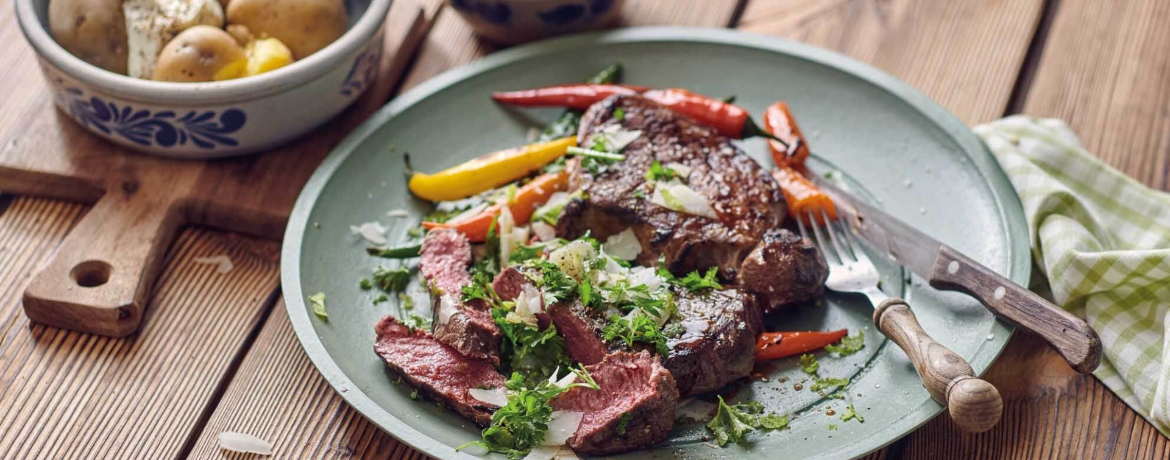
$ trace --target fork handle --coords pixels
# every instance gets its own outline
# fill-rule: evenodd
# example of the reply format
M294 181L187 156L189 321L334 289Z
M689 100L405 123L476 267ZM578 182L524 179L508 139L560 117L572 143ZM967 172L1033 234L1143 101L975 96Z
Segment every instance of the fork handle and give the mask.
M987 431L999 422L1002 411L1002 399L995 386L975 376L972 368L962 357L936 341L924 331L906 302L896 297L885 300L875 310L873 320L878 329L898 345L909 357L927 390L935 400L946 406L954 423L964 431L972 433Z

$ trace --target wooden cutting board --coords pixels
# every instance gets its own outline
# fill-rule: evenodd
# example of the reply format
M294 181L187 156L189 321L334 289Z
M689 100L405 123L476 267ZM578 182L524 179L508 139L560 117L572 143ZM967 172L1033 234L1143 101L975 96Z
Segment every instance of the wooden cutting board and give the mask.
M145 306L163 256L182 225L200 225L276 239L281 238L289 213L301 188L322 159L352 130L388 100L438 13L441 2L424 0L424 4L401 0L392 5L385 24L385 43L383 56L377 81L352 107L311 134L273 151L243 158L212 161L185 161L157 158L135 153L91 135L55 108L30 47L10 30L0 31L0 37L18 44L0 55L0 68L8 89L0 90L6 101L4 117L15 117L0 149L0 191L93 203L94 207L76 225L47 264L35 276L23 296L24 310L31 320L58 327L111 336L124 336L136 331L142 321Z

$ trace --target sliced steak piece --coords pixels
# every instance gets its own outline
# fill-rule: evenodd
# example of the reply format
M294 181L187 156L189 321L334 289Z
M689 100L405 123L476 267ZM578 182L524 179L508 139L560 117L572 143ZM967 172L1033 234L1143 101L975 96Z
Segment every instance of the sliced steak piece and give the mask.
M676 302L677 310L672 320L677 326L666 325L672 328L680 328L685 332L667 340L670 353L663 365L670 370L676 381L680 394L684 396L710 392L750 374L754 364L754 348L757 335L763 331L762 316L752 295L736 290L722 290L699 294L678 295Z
M672 272L681 273L718 266L724 279L734 280L740 262L760 240L767 229L779 227L785 215L785 199L771 175L714 129L641 97L632 95L612 97L593 106L584 114L579 130L579 143L587 147L610 126L620 124L625 130L640 130L643 134L621 150L626 157L619 165L594 174L577 159L570 162L572 188L584 191L584 197L567 204L558 223L558 235L569 238L579 237L589 231L593 237L601 240L631 227L644 248L636 260L639 265L654 265L662 254ZM652 193L645 174L655 160L663 164L680 164L690 169L686 184L709 201L719 219L677 212L651 203ZM622 120L614 119L613 112L620 108L623 112Z
M810 241L786 229L773 229L766 233L762 241L748 256L741 265L739 281L743 289L756 293L765 312L770 313L783 307L811 300L823 294L823 284L828 276L828 267L817 247Z
M674 409L679 397L673 377L660 363L657 357L644 351L636 353L619 352L608 355L601 362L586 367L600 388L596 390L588 388L576 387L549 402L555 410L578 411L583 413L582 421L576 432L568 441L568 445L577 453L589 455L611 455L648 447L664 441L673 426ZM628 413L624 428L620 420Z
M487 307L482 301L476 300L465 304L461 300L463 287L471 283L470 267L472 262L471 244L463 234L452 230L436 230L428 233L420 250L420 269L431 291L432 309L437 314L433 333L436 338L466 356L485 359L494 364L499 364L499 344L502 334L492 318Z
M481 426L489 426L493 412L497 407L472 398L468 391L473 388L489 389L503 387L505 383L504 377L486 360L470 358L442 343L425 331L417 329L412 331L392 316L385 316L375 327L377 338L374 349L390 368L417 389L426 397L451 409Z
M608 321L604 313L583 305L579 301L575 300L571 302L554 304L548 308L548 313L557 330L565 339L568 354L570 358L584 365L591 365L602 361L610 350L601 338L603 330Z

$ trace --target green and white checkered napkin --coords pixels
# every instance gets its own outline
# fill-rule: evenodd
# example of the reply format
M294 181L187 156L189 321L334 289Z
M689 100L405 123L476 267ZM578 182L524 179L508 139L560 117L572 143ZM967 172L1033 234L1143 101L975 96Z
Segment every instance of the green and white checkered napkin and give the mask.
M1106 165L1084 149L1073 132L1061 120L1014 116L976 127L975 132L983 137L1019 194L1031 232L1032 253L1047 280L1055 303L1083 318L1099 333L1105 354L1095 376L1166 435L1170 437L1170 317L1170 194L1152 190Z

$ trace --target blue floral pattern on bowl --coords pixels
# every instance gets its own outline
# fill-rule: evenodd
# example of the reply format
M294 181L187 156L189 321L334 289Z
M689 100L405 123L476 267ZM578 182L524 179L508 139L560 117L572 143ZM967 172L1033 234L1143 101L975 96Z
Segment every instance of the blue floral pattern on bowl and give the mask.
M378 65L381 59L382 46L369 46L356 57L350 69L344 79L340 87L340 94L347 97L359 95L373 83L378 73ZM376 43L381 41L381 32L375 38Z
M489 22L499 25L507 25L512 14L511 7L505 3L490 1L460 0L451 0L451 5L458 9L475 13Z
M108 102L97 96L87 96L84 92L75 88L64 88L58 95L64 97L68 113L81 125L109 136L116 136L144 147L164 147L183 146L189 143L203 149L213 149L220 146L229 147L239 146L239 142L231 135L241 129L247 122L247 114L236 108L230 108L221 112L211 111L190 111L181 116L171 110L152 111L144 109L136 109L130 105L119 106L113 102Z

